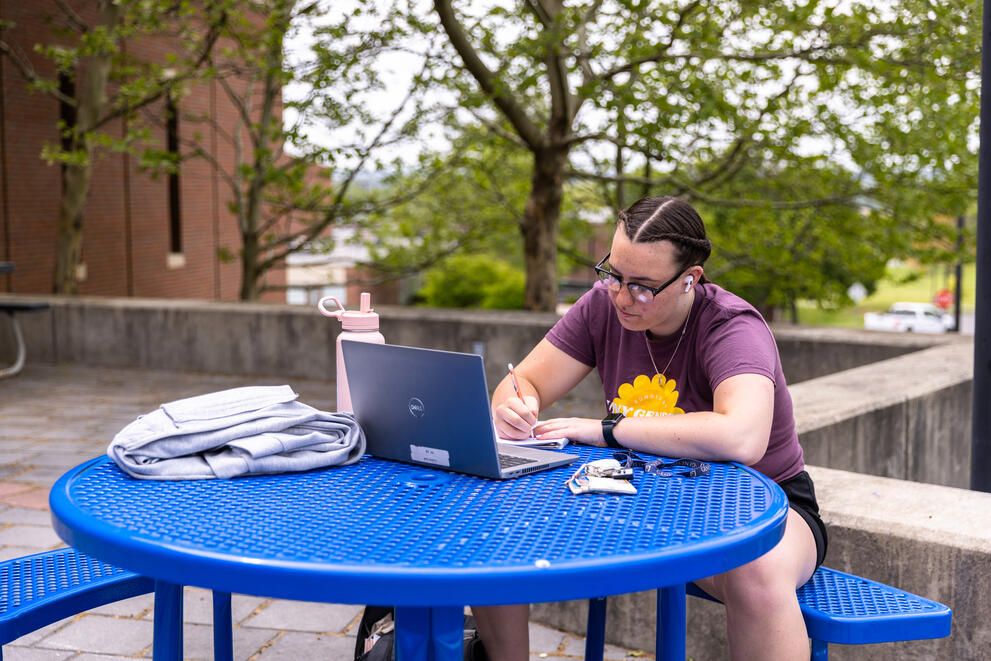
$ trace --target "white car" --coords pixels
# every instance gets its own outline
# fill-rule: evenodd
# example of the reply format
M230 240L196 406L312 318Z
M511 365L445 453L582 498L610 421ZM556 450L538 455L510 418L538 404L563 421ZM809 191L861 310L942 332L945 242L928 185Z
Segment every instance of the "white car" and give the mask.
M893 303L886 313L865 313L864 318L864 329L894 332L910 332L935 334L944 333L953 328L954 320L952 316L944 313L934 305L926 303L902 302Z

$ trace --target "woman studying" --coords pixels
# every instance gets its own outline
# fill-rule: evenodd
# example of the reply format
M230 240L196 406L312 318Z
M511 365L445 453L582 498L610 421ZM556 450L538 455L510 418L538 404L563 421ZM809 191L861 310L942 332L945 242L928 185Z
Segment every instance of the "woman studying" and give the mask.
M728 637L733 659L808 659L808 639L795 590L807 581L825 556L827 538L795 430L792 405L774 339L760 313L740 298L704 279L704 264L712 250L701 217L688 203L673 197L647 197L620 213L610 251L595 268L600 281L584 295L514 370L521 399L508 376L496 389L491 404L498 434L504 438L565 437L584 444L702 460L733 461L749 465L779 483L791 503L784 536L777 546L760 558L734 570L695 582L726 605ZM491 661L522 661L528 658L528 605L474 608L480 634ZM602 418L559 418L538 422L538 413L572 390L592 369L597 369L605 390Z

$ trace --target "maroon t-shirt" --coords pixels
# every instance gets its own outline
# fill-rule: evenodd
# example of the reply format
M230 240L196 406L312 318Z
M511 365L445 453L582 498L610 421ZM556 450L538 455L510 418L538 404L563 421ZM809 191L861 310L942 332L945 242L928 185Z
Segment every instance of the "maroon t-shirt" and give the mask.
M789 479L804 470L804 456L796 434L792 403L773 336L760 314L743 299L711 283L696 285L693 307L684 336L676 350L681 330L668 337L647 339L646 333L630 331L622 327L610 301L607 290L598 282L555 325L546 336L551 343L582 363L597 368L604 387L605 405L609 412L622 412L629 417L654 416L713 410L713 390L725 379L738 374L761 374L774 382L774 411L767 452L753 467L777 482ZM670 360L670 366L664 375L656 375L655 368L662 371Z

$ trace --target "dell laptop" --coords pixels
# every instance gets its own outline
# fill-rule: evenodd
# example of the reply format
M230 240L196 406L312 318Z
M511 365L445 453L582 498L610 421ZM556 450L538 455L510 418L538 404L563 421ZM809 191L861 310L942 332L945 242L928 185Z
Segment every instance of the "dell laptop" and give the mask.
M577 459L576 455L499 443L492 418L482 359L479 355L343 340L342 347L354 413L366 436L368 453L378 457L495 479L507 479L570 463Z

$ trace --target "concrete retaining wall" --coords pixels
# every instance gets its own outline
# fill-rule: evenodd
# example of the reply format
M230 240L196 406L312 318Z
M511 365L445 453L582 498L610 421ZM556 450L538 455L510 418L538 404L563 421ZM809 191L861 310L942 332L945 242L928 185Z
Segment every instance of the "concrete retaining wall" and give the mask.
M51 311L18 315L27 338L29 361L49 363L63 362L101 366L119 366L315 378L334 378L334 341L341 326L338 321L321 316L314 308L284 305L121 298L53 297L17 297L5 295L0 300L44 300L53 305ZM556 314L509 311L446 310L401 307L381 307L381 330L390 343L485 354L490 379L501 378L507 361L518 361L544 334L558 318ZM814 329L784 325L774 327L786 375L790 384L955 340L953 336L896 335L844 329ZM11 338L6 324L0 324L0 361L11 359Z
M845 328L796 326L787 324L773 324L771 328L777 342L786 378L789 384L795 384L856 367L870 364L930 347L960 342L962 338L954 334L938 335L896 334Z
M970 478L972 382L973 376L973 342L965 340L931 348L791 385L797 427L807 463L888 477L966 488Z

